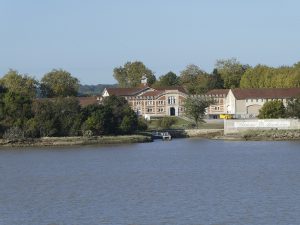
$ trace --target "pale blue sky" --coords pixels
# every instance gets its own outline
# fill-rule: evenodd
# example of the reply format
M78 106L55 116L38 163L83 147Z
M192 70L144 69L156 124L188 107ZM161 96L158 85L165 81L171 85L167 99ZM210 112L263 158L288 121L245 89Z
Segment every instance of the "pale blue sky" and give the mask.
M62 68L69 71L80 80L82 84L115 83L112 74L113 68L122 65L128 61L141 60L148 67L154 71L157 77L171 70L177 73L184 69L186 65L193 63L210 73L217 59L236 57L239 61L253 65L260 63L272 66L291 65L300 61L300 0L294 0L121 0L0 0L0 73L1 77L10 68L16 69L20 72L32 75L39 79L47 72L54 68Z

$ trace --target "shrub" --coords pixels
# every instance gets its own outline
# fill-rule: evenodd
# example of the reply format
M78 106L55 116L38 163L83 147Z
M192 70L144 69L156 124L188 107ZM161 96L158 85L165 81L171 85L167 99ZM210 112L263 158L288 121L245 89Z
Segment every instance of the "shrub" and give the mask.
M146 131L148 129L148 125L146 120L142 118L139 118L138 120L138 124L137 129L140 131Z
M259 111L259 113L258 118L263 119L280 118L284 118L285 116L285 108L282 102L283 101L275 100L274 101L270 101L265 103Z
M21 128L17 127L12 127L5 131L5 132L3 136L4 139L11 140L20 140L24 139L25 135L24 136L24 132Z
M164 117L158 120L158 126L162 128L163 129L170 129L172 125L174 125L176 123L176 119L172 117Z

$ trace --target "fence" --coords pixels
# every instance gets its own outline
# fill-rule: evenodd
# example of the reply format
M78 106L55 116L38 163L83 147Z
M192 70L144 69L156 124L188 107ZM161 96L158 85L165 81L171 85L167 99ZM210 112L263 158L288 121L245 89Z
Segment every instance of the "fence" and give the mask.
M250 130L258 130L277 129L287 130L290 129L300 129L300 121L297 119L263 119L261 120L255 119L253 120L224 120L224 134L236 134L243 131Z

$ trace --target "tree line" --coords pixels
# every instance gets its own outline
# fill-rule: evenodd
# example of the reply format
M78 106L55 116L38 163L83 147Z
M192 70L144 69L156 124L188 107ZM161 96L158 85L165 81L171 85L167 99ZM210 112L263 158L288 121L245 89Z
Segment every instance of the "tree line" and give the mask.
M147 76L149 85L154 87L173 86L184 86L189 94L201 94L213 89L246 88L283 88L300 87L300 61L292 66L283 66L276 68L260 64L253 67L247 64L243 64L234 58L226 59L216 60L215 67L211 73L209 73L203 70L198 66L193 64L189 65L178 75L171 71L161 76L157 79L152 71L139 61L125 63L124 66L116 67L113 72L113 76L117 80L119 87L139 87L142 76Z
M29 138L58 136L101 135L129 134L138 130L142 130L146 129L146 124L140 120L124 98L115 96L106 97L101 105L96 104L85 107L81 107L77 97L79 85L78 79L71 76L71 74L63 70L54 70L46 74L39 83L33 78L27 75L21 74L11 69L5 76L0 79L0 137L11 138L25 137ZM36 98L40 96L45 98Z

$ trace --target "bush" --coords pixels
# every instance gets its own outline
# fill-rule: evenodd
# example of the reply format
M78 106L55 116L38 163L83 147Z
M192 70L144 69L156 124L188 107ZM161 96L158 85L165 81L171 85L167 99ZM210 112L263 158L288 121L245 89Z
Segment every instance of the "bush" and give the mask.
M275 100L274 101L270 101L265 103L259 111L259 113L258 118L263 119L281 118L284 118L285 116L285 108L282 102L283 101Z
M24 132L21 128L17 127L12 127L5 131L5 132L3 136L4 139L11 140L20 140L24 139L25 135L24 136Z
M138 120L138 124L137 129L140 131L146 131L148 129L148 125L146 120L142 118L139 118Z
M93 132L90 130L86 130L83 132L83 136L86 137L92 137L93 136Z
M158 126L162 128L163 129L170 129L172 125L174 125L176 123L176 119L172 117L164 117L158 120Z
M39 137L40 137L39 126L37 122L34 118L29 119L31 120L26 121L25 126L25 136L28 137L34 138Z

